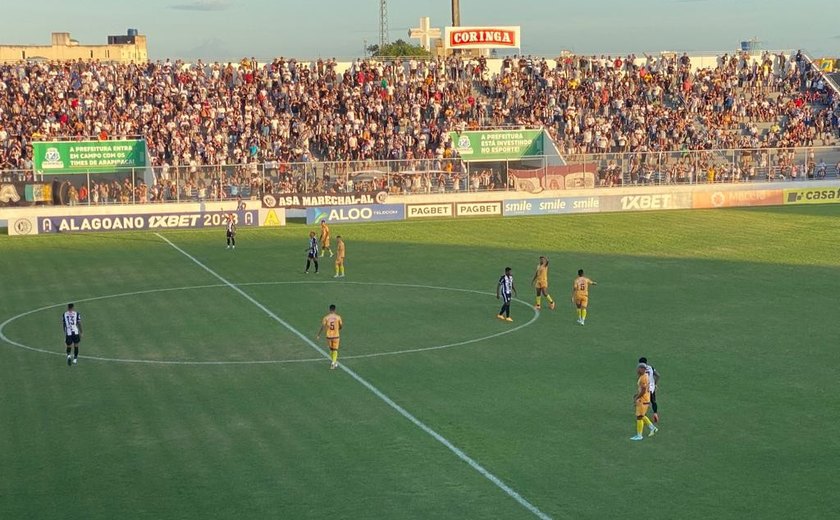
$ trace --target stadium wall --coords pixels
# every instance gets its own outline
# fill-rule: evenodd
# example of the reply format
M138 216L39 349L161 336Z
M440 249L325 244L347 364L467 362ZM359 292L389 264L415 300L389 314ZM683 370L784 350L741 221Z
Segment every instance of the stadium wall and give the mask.
M388 197L385 203L348 206L326 206L287 211L290 217L305 217L308 225L324 219L332 223L353 223L471 217L528 216L560 214L702 209L840 203L840 180L762 183L649 186L551 191L534 194L522 192L479 192L456 194L435 194ZM287 210L283 208L262 208L259 201L248 201L244 210L232 211L231 203L205 203L129 206L42 207L5 210L3 217L9 221L9 235L28 235L59 232L188 229L224 226L224 215L233 212L240 226L265 227L286 225Z

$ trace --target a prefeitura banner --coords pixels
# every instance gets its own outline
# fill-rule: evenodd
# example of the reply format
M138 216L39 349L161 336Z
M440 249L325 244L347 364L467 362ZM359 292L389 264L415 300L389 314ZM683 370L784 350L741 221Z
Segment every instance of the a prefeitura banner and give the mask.
M44 175L112 172L125 168L146 168L146 144L144 140L112 140L110 141L87 141L33 142L33 160L35 173Z
M461 158L465 161L519 160L525 157L543 155L544 151L542 130L494 130L490 131L477 131L451 132L450 135L453 145Z

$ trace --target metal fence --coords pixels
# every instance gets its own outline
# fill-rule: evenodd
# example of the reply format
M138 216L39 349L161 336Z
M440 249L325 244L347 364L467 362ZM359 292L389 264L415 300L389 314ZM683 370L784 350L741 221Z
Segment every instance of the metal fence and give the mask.
M631 186L785 181L793 182L840 177L840 147L812 147L808 148L717 150L657 152L628 152L570 155L563 158L543 156L506 161L466 162L456 158L440 158L411 160L286 163L252 163L233 165L163 167L123 169L112 172L49 176L36 175L31 171L0 171L0 181L58 181L62 186L63 200L69 205L125 204L231 200L238 198L257 200L266 194L322 194L381 191L394 195L504 191L533 192L582 188L603 189L619 186Z

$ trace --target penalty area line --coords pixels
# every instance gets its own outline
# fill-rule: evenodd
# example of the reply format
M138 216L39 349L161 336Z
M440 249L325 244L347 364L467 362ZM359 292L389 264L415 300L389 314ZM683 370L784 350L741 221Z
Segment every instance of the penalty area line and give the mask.
M391 408L448 449L460 459L534 515L542 520L552 520L549 516L532 504L516 491L447 439L417 418L396 402L354 371L343 364L339 364L339 368L367 389ZM300 339L326 359L329 359L329 354L312 340L254 298L161 234L154 233L163 241L248 301Z

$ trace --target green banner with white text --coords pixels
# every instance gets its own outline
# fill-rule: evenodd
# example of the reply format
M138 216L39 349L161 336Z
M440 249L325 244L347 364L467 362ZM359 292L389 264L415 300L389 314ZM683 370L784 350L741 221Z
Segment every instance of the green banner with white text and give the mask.
M33 161L35 173L47 175L52 174L74 174L92 172L112 172L124 168L146 168L146 144L144 140L110 140L108 141L69 141L33 142Z
M475 131L451 132L450 136L455 150L464 161L518 160L526 157L543 155L544 151L542 130L493 130L491 131Z

